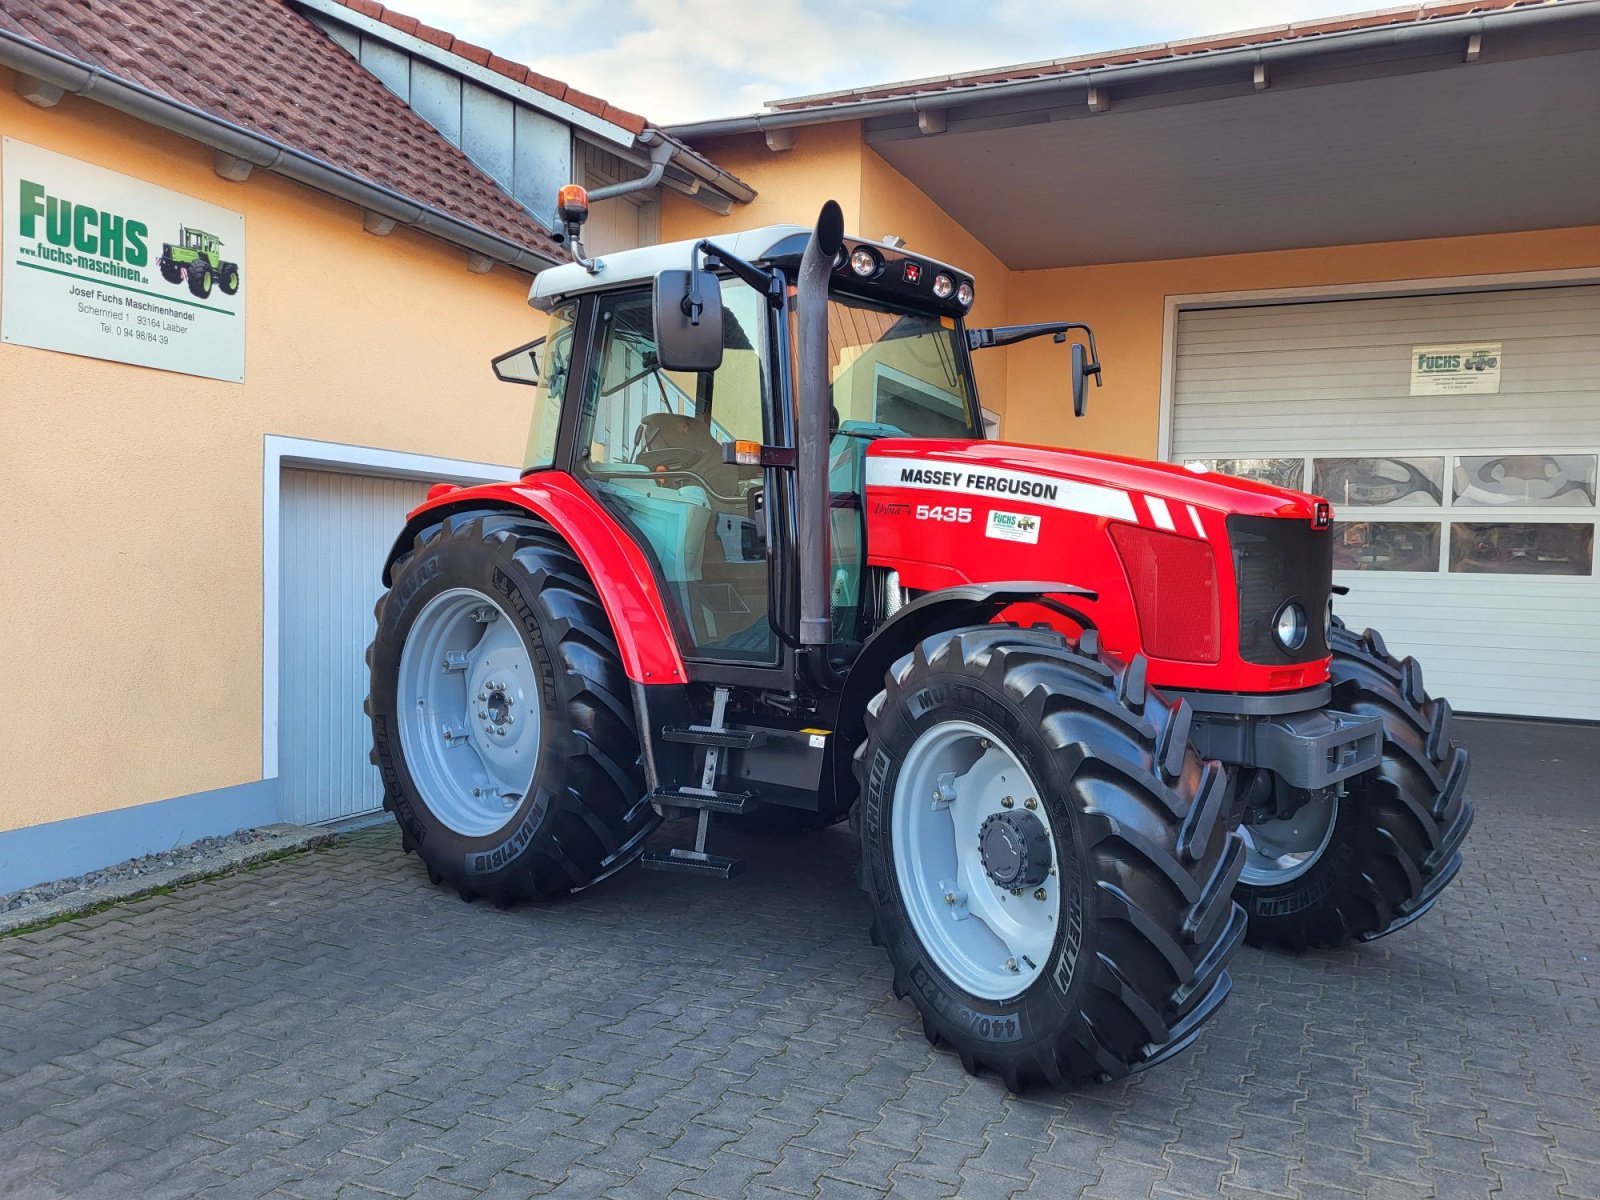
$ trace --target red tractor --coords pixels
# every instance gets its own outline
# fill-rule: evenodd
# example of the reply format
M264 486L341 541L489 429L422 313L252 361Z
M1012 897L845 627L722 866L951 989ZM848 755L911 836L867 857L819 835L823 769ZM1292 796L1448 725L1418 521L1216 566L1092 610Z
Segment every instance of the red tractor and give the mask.
M1447 701L1428 697L1416 661L1391 657L1377 633L1348 631L1332 614L1331 505L1301 493L1160 463L985 440L970 355L1038 336L1070 342L1070 393L1077 413L1100 370L1092 332L1078 323L967 329L974 284L960 269L883 244L844 238L839 207L829 203L813 231L787 225L585 260L576 239L585 204L569 189L563 213L578 263L541 272L529 300L550 317L548 337L495 360L498 376L537 387L525 472L515 483L433 489L402 530L384 571L367 704L388 807L433 881L501 904L582 889L629 865L728 877L741 865L707 848L711 819L803 829L848 820L858 836L873 933L931 1038L1016 1087L1119 1077L1182 1050L1229 992L1228 959L1242 940L1300 950L1380 937L1418 918L1456 874L1472 813ZM692 846L648 848L663 818L697 817Z

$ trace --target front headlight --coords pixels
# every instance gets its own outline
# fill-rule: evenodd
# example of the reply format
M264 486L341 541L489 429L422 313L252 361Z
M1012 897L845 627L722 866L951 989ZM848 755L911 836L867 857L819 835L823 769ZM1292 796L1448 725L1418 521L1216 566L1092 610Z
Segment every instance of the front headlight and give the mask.
M1308 630L1307 615L1304 608L1299 603L1291 601L1285 604L1279 611L1275 619L1273 632L1275 638L1281 647L1287 651L1295 651L1305 644Z

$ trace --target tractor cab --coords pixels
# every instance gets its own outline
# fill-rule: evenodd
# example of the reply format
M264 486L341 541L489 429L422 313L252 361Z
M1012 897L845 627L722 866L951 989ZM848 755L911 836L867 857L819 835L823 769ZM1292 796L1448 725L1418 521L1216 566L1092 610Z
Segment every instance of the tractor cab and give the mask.
M833 658L845 660L904 597L870 572L866 557L867 449L880 439L979 442L985 435L971 359L974 350L1048 333L1063 341L1082 326L1063 325L968 331L964 320L976 297L969 274L898 245L840 237L814 285L816 346L805 352L800 279L811 231L799 226L769 226L722 239L652 247L587 260L580 246L582 200L566 188L563 209L579 261L538 275L529 302L551 318L545 338L495 359L498 377L538 388L523 469L568 471L644 548L675 617L683 654L705 679L766 679L790 691L799 672L827 678ZM806 431L807 408L797 400L806 370L818 376L828 398ZM1099 364L1076 344L1070 361L1079 409L1085 380L1099 373ZM809 435L819 447L809 498L798 438Z

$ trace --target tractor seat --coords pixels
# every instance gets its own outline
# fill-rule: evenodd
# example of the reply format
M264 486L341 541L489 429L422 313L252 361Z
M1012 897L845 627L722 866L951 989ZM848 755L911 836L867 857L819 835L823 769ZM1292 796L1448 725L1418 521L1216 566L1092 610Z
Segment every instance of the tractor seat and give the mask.
M707 423L692 417L669 412L645 415L640 422L640 450L637 460L655 470L659 469L688 471L701 478L712 491L726 497L738 497L743 474L737 465L723 462L723 445L713 436Z

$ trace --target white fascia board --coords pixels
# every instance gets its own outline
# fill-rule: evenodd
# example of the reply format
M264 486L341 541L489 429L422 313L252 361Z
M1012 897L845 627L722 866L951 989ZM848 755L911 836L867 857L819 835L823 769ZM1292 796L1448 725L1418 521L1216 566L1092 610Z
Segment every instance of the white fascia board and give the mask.
M518 83L504 75L349 8L337 0L292 0L295 5L316 11L330 19L388 44L416 58L420 58L506 96L516 102L543 112L569 125L621 146L632 147L637 139L631 131L527 85Z

